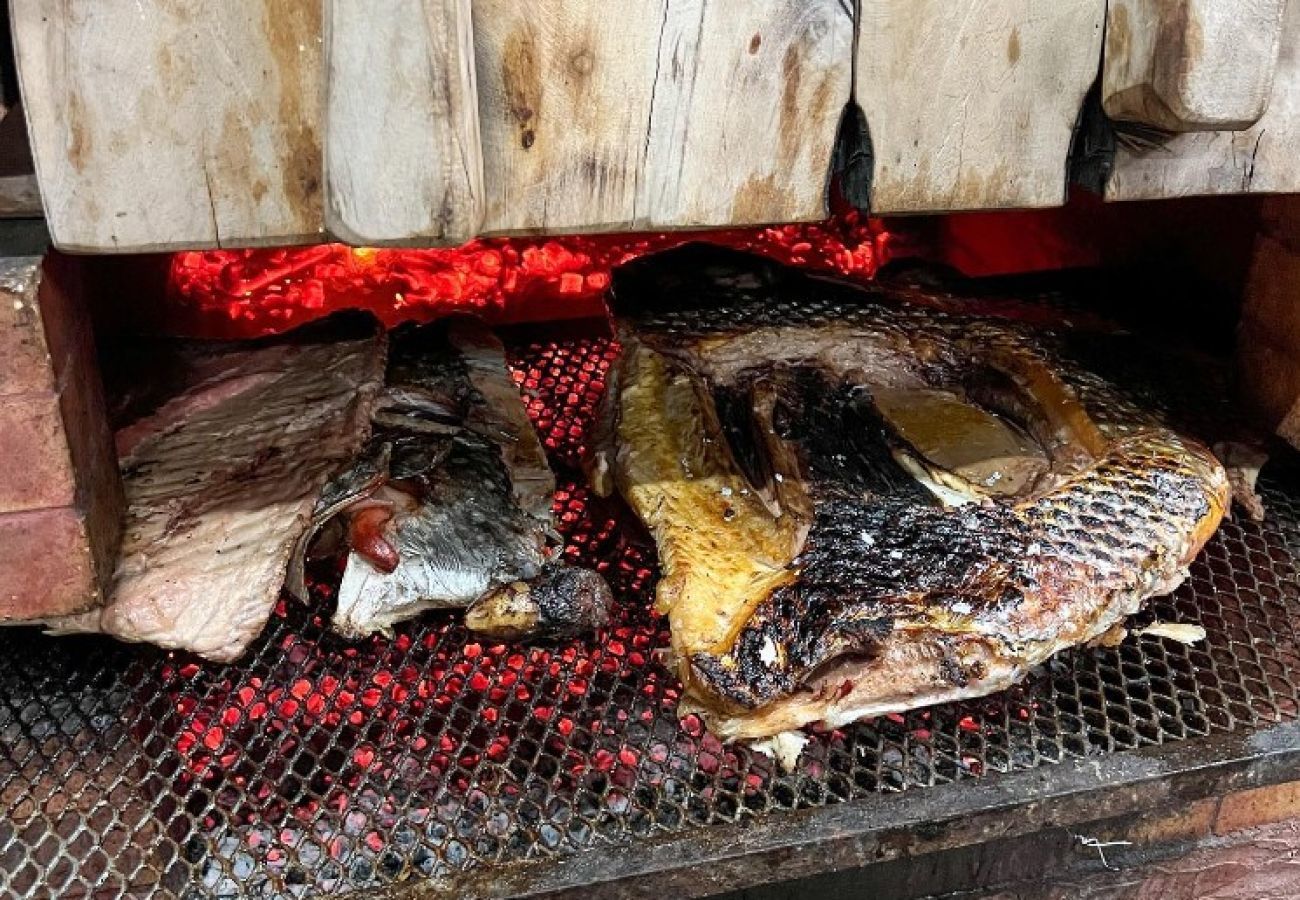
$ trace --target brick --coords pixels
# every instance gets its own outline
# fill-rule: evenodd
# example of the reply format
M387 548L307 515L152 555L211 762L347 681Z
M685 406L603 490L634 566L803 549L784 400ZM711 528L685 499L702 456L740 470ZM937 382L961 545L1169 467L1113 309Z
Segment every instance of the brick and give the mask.
M1281 784L1247 790L1227 795L1222 798L1218 815L1214 824L1214 833L1221 835L1242 829L1300 818L1300 780Z
M73 362L94 354L93 333L90 315L81 302L80 268L69 258L53 253L43 260L33 257L0 257L0 396L58 389L63 383L67 367Z
M113 432L108 423L103 390L92 340L88 332L84 338L88 345L84 354L76 355L65 376L65 384L60 396L60 410L67 434L67 446L77 484L75 504L85 515L92 541L91 547L97 568L108 577L115 569L125 506L121 477L114 446Z
M108 422L88 312L81 305L77 269L71 260L53 254L43 261L29 258L0 258L0 461L0 516L47 511L49 515L35 519L51 541L45 553L66 559L67 578L60 578L38 554L41 546L24 537L13 519L9 524L0 587L9 619L57 615L99 600L112 577L121 535L124 500ZM17 593L23 584L30 594ZM79 589L81 600L69 593Z
M0 621L19 621L79 612L98 605L102 599L84 516L76 509L65 507L4 514L0 514Z
M76 499L76 479L65 433L59 396L50 391L37 394L6 397L0 400L0 458L6 461L0 473L0 513L73 505Z
M1238 337L1237 367L1247 409L1264 424L1276 429L1278 434L1294 446L1300 447L1300 343L1300 205L1292 198L1280 198L1264 202L1262 225L1256 238L1244 290Z
M1250 298L1249 304L1243 311L1243 323L1260 326L1260 333L1277 346L1300 347L1300 316L1295 315L1294 304L1300 293L1300 255L1273 237L1262 236L1256 239L1254 254L1246 288Z

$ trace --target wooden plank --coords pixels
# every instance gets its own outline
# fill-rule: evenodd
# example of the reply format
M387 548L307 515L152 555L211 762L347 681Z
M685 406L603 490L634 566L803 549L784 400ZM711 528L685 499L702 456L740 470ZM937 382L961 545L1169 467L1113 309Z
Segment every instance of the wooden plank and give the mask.
M321 0L249 0L239 3L205 3L195 0L12 0L13 29L35 163L53 241L66 250L104 252L304 242L321 238Z
M852 33L850 7L835 0L668 0L595 4L573 0L540 0L526 5L497 0L473 0L486 191L485 230L489 233L562 232L694 227L814 219L825 216L825 192L836 127L849 92Z
M590 3L579 0L473 0L473 14L485 187L484 230L489 233L568 232L630 229L634 223L637 187L645 164L646 134L655 76L657 45L666 0L616 0L610 3Z
M26 130L25 118L20 104L16 104L3 112L3 116L0 120L0 217L40 217L43 212Z
M11 176L0 176L0 218L39 218L43 212L38 183L34 174Z
M1110 119L1140 123L1171 132L1244 129L1257 121L1265 111L1276 68L1285 0L1109 0L1102 83L1103 106Z
M1107 200L1136 200L1210 194L1262 193L1288 193L1300 191L1300 165L1296 165L1296 149L1300 144L1300 2L1289 2L1284 15L1276 70L1266 110L1256 124L1244 130L1185 133L1166 137L1150 136L1140 141L1126 140L1122 130L1112 173L1103 192Z
M755 2L748 0L669 2L660 37L644 176L635 215L640 228L675 228L818 220L827 216L826 193L837 128L850 94L853 29L850 4L832 0L792 0L788 2Z
M871 210L879 214L1061 205L1065 201L1068 155L1072 133L1086 93L1096 77L1101 50L1105 0L964 0L861 0L858 36L856 95L868 122L874 157Z
M326 11L328 78L326 117L326 225L331 234L353 244L385 245L459 243L475 235L482 218L483 179L475 82L470 0L390 0L379 10L371 0L328 0Z

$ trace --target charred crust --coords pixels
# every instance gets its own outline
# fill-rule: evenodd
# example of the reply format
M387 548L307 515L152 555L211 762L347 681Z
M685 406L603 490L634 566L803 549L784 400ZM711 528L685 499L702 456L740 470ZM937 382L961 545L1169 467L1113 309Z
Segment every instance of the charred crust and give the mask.
M776 391L770 430L798 450L800 475L812 504L812 522L800 555L789 567L796 577L761 600L729 648L689 658L687 680L733 708L753 709L800 691L839 658L878 655L897 627L922 632L945 651L926 673L961 688L989 677L985 661L963 658L957 645L974 640L996 658L1012 655L1059 611L1089 594L1094 605L1175 562L1169 548L1183 546L1192 528L1216 513L1196 446L1187 445L1104 380L1071 361L1057 338L962 300L959 316L941 310L944 300L890 286L847 287L735 251L689 246L631 263L615 272L611 307L619 333L665 354L706 381L721 434L751 486L766 484L771 467L763 457L769 432L754 432L753 389L761 378L767 400ZM816 331L834 325L857 329L908 359L909 377L962 394L1033 433L1036 422L1050 439L1059 430L993 357L1047 371L1067 399L1080 402L1083 419L1105 409L1105 422L1127 428L1099 433L1076 459L1073 441L1048 448L1052 467L1042 492L1015 502L943 507L893 459L898 438L875 410L868 388L820 358L777 363L756 354L705 375L730 338L765 329L773 340L792 330Z
M777 669L740 662L736 657L721 657L704 653L697 653L692 656L690 662L692 674L695 680L704 685L717 697L739 709L752 710L780 697L793 693L798 683L787 674Z
M941 659L939 672L941 680L958 687L964 688L971 682L966 669L962 667L958 659L949 652L945 652Z
M531 584L531 596L538 609L540 630L549 636L560 637L576 636L607 625L612 614L613 595L604 578L592 570L561 565L550 569Z
M940 612L955 616L995 616L1024 603L1026 586L1016 565L998 560L1010 547L1022 556L1028 535L1024 525L1012 512L999 508L966 507L946 511L881 497L870 503L842 499L820 504L794 583L779 588L758 606L726 655L697 654L691 661L694 676L718 696L749 710L789 694L829 663L847 656L875 657L899 622L926 619ZM965 684L975 675L953 659L946 661L942 676L953 684Z

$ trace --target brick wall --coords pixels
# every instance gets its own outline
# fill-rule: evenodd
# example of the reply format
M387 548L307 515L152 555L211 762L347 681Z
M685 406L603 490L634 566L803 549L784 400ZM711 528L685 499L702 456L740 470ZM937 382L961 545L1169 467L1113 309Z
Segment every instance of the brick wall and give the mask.
M19 621L82 611L100 603L111 577L120 538L122 492L107 421L89 318L81 305L75 266L67 259L0 258L0 621Z

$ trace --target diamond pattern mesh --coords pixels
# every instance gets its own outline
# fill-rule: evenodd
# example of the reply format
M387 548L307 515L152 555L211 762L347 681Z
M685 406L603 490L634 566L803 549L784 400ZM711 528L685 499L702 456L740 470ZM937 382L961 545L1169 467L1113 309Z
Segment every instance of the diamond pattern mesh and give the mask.
M467 634L453 616L433 616L400 628L394 637L348 645L324 631L320 614L330 601L325 583L316 586L317 610L283 604L246 660L228 667L94 638L46 639L23 629L0 632L0 887L7 896L325 896L507 861L549 857L791 809L822 806L882 791L901 791L1295 718L1300 697L1300 463L1275 460L1262 479L1269 520L1225 523L1176 595L1154 602L1143 618L1203 624L1210 637L1194 648L1151 636L1127 639L1119 648L1064 653L1018 689L986 699L886 717L814 736L795 773L781 774L767 757L717 742L693 717L677 720L678 684L655 660L667 629L649 610L654 552L622 506L590 497L574 470L613 349L606 340L569 338L518 347L513 360L533 416L561 474L556 508L571 558L599 566L622 599L617 621L601 639L532 647L486 644Z

